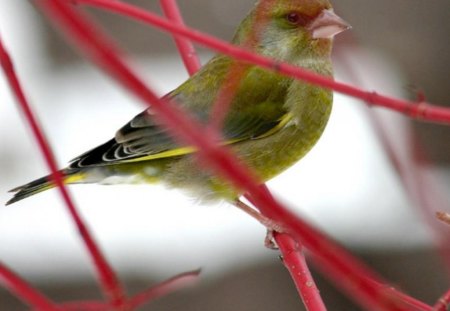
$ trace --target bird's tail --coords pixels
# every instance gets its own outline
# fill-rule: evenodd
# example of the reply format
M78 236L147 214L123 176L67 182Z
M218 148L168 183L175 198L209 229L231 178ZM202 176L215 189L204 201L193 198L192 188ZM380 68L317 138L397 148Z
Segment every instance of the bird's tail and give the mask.
M47 175L47 176L37 179L31 182L21 186L15 188L10 190L14 195L5 205L9 205L33 195L55 187L56 185L53 183L51 175ZM71 169L60 170L60 172L63 178L65 184L74 183L81 180L83 177L79 170Z

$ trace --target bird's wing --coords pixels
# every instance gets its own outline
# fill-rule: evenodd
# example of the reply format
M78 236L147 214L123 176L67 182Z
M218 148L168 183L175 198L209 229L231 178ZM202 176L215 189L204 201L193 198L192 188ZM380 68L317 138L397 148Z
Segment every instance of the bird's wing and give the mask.
M70 168L78 168L92 166L97 166L144 161L181 156L195 152L195 148L181 144L174 139L166 128L158 124L150 112L147 110L138 115L117 132L116 137L101 145L83 154L71 161ZM235 113L234 115L227 117L223 129L223 145L239 143L246 140L257 139L271 135L285 126L291 118L289 113L280 114L274 118L269 119L265 117L254 114ZM200 120L207 122L204 113L198 113Z

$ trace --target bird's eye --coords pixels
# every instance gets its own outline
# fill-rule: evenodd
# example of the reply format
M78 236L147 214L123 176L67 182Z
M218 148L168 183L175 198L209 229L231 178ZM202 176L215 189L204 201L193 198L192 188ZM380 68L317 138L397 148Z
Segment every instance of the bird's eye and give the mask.
M305 26L307 24L308 20L305 16L297 12L290 12L292 13L288 13L285 17L288 22L293 25Z

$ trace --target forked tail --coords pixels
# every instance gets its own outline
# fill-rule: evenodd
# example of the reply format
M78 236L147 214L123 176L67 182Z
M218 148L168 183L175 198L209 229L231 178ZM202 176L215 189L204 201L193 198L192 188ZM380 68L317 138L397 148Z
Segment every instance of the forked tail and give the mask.
M46 176L38 179L26 184L10 190L14 195L5 205L9 205L33 195L55 187L55 184L51 180L51 174ZM79 174L79 170L70 169L60 171L64 179L64 184L72 183L78 181L83 177Z

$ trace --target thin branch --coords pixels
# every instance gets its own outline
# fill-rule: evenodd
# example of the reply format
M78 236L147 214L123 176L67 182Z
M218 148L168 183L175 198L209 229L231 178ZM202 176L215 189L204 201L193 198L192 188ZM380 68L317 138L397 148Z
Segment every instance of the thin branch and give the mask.
M176 34L190 39L202 45L224 54L234 57L235 59L257 65L267 69L274 70L282 74L333 90L337 92L361 99L365 102L370 104L387 108L396 111L412 118L450 125L450 109L444 107L436 106L426 102L414 102L395 98L383 95L373 91L369 91L358 88L354 86L341 83L299 67L280 62L251 52L243 48L231 44L193 29L173 23L152 13L132 5L127 4L119 1L99 0L76 0L76 2L93 6L131 17L142 22L149 24L164 31ZM65 0L72 2L75 0Z
M272 232L268 232L266 238L265 243L266 247L277 249L275 246L278 246L283 263L290 273L296 287L305 306L308 311L325 311L326 309L313 278L308 268L300 242L296 241L290 236L288 234L282 233L284 229L270 219L267 218L252 207L240 200L236 200L234 205L255 219L268 228Z
M210 113L209 119L210 123L209 125L212 131L217 131L219 132L222 127L229 110L232 104L233 99L238 91L240 83L248 71L249 66L240 62L234 62L229 68L225 78L222 83L220 88L215 97L215 101Z
M374 280L374 284L378 284L376 285L379 286L379 289L386 292L386 294L391 295L395 297L403 302L408 306L410 311L433 311L431 306L400 291L389 285L382 284L380 283L376 283Z
M191 285L198 280L199 275L201 271L199 270L182 273L141 292L129 298L124 304L120 310L135 310L152 301L163 296L165 296L181 288ZM75 311L79 310L88 311L104 311L111 310L111 305L100 301L74 301L72 302L66 302L59 305L64 311Z
M61 310L57 305L42 294L33 288L18 276L16 275L6 267L0 263L0 283L3 283L7 289L13 293L23 301L33 308L38 310L55 311Z
M124 294L120 284L114 272L107 262L79 214L75 205L64 183L62 174L58 169L53 153L29 104L15 72L13 64L0 38L0 54L1 64L9 83L28 122L32 130L34 136L39 145L42 154L51 173L52 180L57 186L68 210L90 254L99 275L104 294L112 301L114 305L119 306L123 302Z
M201 66L197 53L194 47L189 39L180 36L174 35L174 39L188 73L191 75L195 74ZM169 19L182 26L184 25L184 21L177 5L176 0L160 0L161 6L165 14Z
M199 275L201 271L199 269L194 271L186 272L173 277L139 293L129 298L125 303L123 307L124 310L135 310L152 301L158 298L165 296L189 285L191 285L198 280ZM78 310L89 311L104 311L111 310L111 305L97 301L76 301L72 302L67 302L59 305L64 311L74 311Z
M216 96L214 105L210 114L210 125L213 131L220 131L227 116L229 110L238 91L240 91L241 82L248 73L251 68L250 64L238 60L233 58L233 62L228 69L227 73ZM258 46L262 39L263 34L266 29L269 22L268 16L265 12L270 11L275 4L275 1L260 1L256 8L253 23L253 27L245 34L245 41L243 38L240 47L246 50L250 50L256 46Z
M450 306L450 290L444 294L435 305L433 309L433 311L447 311L449 306Z
M183 288L194 283L194 282L198 280L198 277L201 271L199 270L183 273L169 279L159 284L136 295L130 298L129 302L127 304L131 309L135 309L142 306L144 304L171 293L181 288Z
M295 284L307 311L325 311L327 310L321 297L320 293L310 272L303 252L299 243L294 240L287 234L280 234L275 232L274 237L282 255L282 260L285 266L288 270Z

